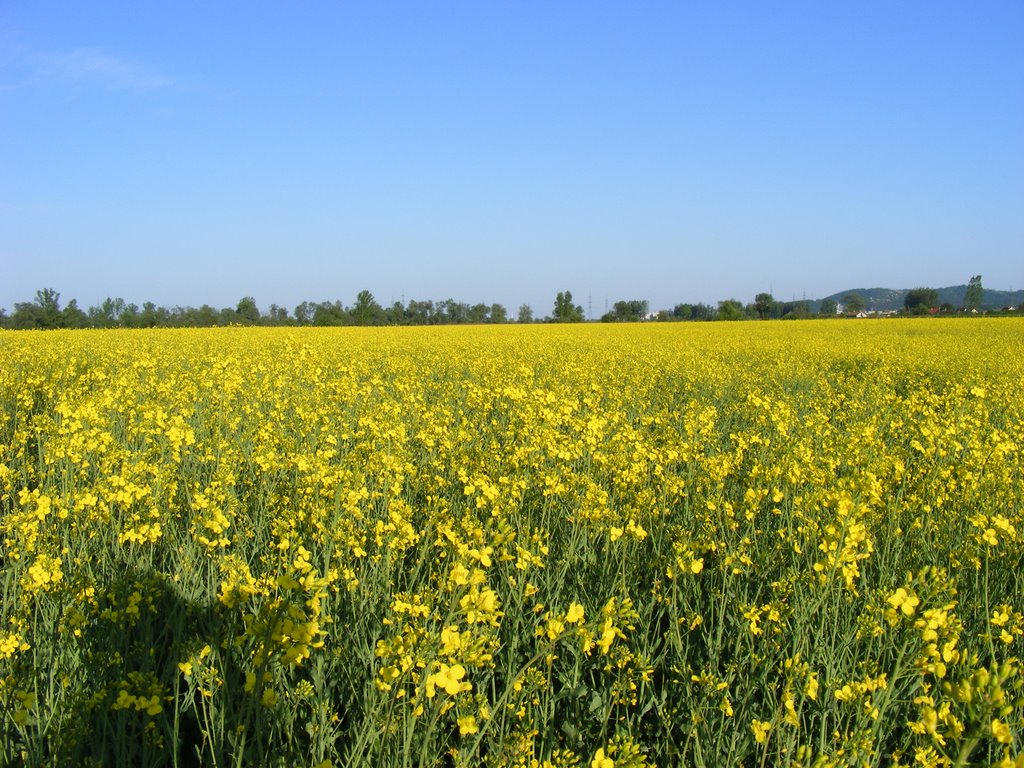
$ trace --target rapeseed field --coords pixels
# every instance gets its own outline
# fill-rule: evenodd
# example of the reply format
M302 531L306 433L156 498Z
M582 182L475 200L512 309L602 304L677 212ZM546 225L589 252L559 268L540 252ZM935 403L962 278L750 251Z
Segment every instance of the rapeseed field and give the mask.
M241 329L12 333L0 334L0 528L3 600L0 621L0 764L39 766L633 766L1022 766L1024 745L1024 323L1011 319L372 329Z

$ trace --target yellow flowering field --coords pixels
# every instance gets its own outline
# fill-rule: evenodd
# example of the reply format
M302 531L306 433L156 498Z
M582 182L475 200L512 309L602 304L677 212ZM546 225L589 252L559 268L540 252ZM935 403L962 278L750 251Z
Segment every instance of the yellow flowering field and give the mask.
M0 631L0 765L187 766L723 766L1024 765L1024 582L1024 323L1013 319L773 323L325 329L244 329L0 333L0 527L3 597Z

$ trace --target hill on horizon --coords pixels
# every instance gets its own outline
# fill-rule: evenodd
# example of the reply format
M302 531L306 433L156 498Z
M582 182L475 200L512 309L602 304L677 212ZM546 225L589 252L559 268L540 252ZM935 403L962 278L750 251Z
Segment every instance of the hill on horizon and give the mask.
M854 288L832 294L819 300L819 307L821 301L833 300L841 305L848 294L855 293L863 297L867 311L881 311L898 310L903 308L906 295L912 289L870 288ZM1024 303L1024 290L1009 291L984 288L981 309L996 310L1008 306L1019 306ZM967 284L936 288L940 304L949 303L958 308L962 306L967 287Z

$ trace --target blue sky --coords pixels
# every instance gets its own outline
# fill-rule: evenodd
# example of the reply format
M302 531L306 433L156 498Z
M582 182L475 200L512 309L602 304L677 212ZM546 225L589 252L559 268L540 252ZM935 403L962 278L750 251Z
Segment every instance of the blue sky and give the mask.
M644 297L654 308L773 292L778 299L815 298L849 288L959 285L978 272L988 288L1024 288L1024 2L599 3L595 2L87 3L34 1L0 4L0 308L31 299L39 288L52 287L86 307L109 295L140 303L229 306L251 294L261 307L338 299L349 305L365 287L382 303L412 298L531 305L539 316L550 312L555 292L568 289L598 316L607 302Z

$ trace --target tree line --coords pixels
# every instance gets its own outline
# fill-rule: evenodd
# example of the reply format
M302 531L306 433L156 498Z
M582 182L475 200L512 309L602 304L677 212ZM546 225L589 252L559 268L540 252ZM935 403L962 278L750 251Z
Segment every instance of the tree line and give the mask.
M367 289L359 292L353 305L344 305L341 301L301 302L291 311L274 303L263 313L252 296L242 297L234 307L216 308L209 305L166 308L147 301L141 307L118 298L107 298L98 305L83 310L74 298L61 307L60 294L50 287L37 291L34 300L15 304L12 315L0 307L0 329L203 327L237 325L294 326L346 326L491 324L547 322L566 323L585 322L584 307L575 303L570 290L557 293L551 314L538 320L529 304L521 304L513 321L502 304L470 304L449 299L441 301L424 300L397 301L386 307L381 305ZM859 315L866 309L864 298L855 293L846 294L841 304L833 299L821 300L815 313L812 301L779 301L765 291L746 304L734 299L725 299L714 305L702 303L679 303L670 310L650 312L647 300L619 300L599 318L603 322L623 322L734 321L752 319L801 319ZM904 314L936 314L979 310L982 298L981 275L971 277L961 308L939 303L936 289L916 288L906 294L903 310Z
M97 305L83 310L74 298L61 307L59 292L47 287L37 292L34 300L15 304L13 313L8 315L0 308L0 327L14 329L200 327L239 325L297 326L483 324L509 322L507 310L502 304L470 304L453 300L396 302L385 308L366 290L360 291L352 305L345 305L340 301L302 302L291 310L273 303L262 313L253 297L242 297L234 307L216 308L206 304L197 308L189 306L162 307L147 301L141 307L118 298L108 298ZM533 322L533 313L529 306L523 304L517 317L517 322Z
M59 292L49 287L37 291L34 300L15 304L13 313L8 315L0 308L0 327L9 329L209 327L236 325L291 326L353 326L533 323L537 322L570 323L585 322L584 307L575 303L570 290L556 294L551 314L537 319L531 307L523 303L513 319L502 304L470 304L449 299L441 301L425 300L396 301L389 306L382 306L368 290L359 291L353 304L347 306L338 300L317 302L303 301L292 309L273 304L263 313L252 296L242 297L234 307L215 308L209 305L164 307L148 301L139 306L119 298L107 298L99 304L83 309L74 298L62 306ZM733 300L720 301L717 307L704 304L679 304L672 310L651 314L646 300L621 300L599 319L605 322L731 320L757 316L753 309Z

